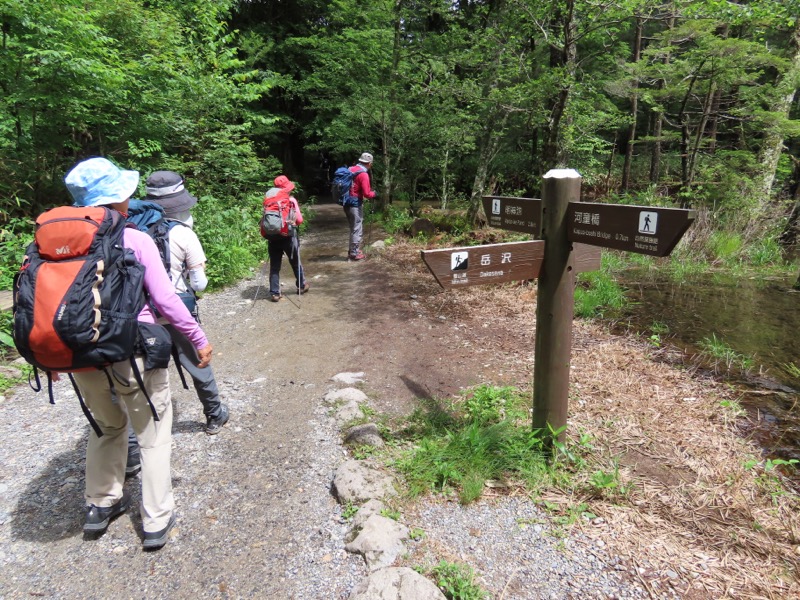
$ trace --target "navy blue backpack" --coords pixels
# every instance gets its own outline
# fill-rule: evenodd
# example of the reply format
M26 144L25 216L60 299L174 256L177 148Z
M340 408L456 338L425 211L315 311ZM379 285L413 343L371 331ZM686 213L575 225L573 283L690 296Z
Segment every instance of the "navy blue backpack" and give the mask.
M352 186L354 178L359 174L368 170L359 164L360 170L354 172L344 165L335 171L332 183L332 195L338 202L341 206L354 206L358 204L358 199L350 195L350 190Z

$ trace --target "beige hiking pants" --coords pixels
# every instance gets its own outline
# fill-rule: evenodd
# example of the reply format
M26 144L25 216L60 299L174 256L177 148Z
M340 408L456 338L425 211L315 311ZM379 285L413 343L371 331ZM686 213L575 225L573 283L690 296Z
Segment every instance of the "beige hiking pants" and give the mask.
M160 420L156 422L146 398L136 381L131 365L127 361L113 364L109 369L119 401L113 400L106 373L99 371L75 373L75 379L89 409L104 435L100 438L90 429L86 455L86 503L101 507L111 506L122 497L128 446L127 422L129 417L140 447L141 458L142 496L141 514L144 532L156 532L167 526L174 507L170 468L173 414L167 369L143 370L143 360L137 356L136 361L146 388Z

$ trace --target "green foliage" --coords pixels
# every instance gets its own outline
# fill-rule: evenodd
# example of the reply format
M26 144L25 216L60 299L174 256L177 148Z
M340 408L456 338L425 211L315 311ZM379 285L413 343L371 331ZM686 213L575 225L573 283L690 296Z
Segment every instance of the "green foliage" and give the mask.
M709 241L709 250L714 260L717 260L724 263L731 263L737 260L742 248L743 242L740 236L734 233L722 231L714 231Z
M29 218L15 218L11 217L0 229L0 290L11 290L14 276L22 263L27 246L33 241L33 232L34 220Z
M380 515L395 521L399 521L401 517L401 513L394 509L386 507L388 508L384 508L380 511Z
M231 186L238 191L248 185L265 181L264 164L257 160L249 134L270 116L250 112L245 105L275 84L267 74L247 70L236 56L235 35L227 30L225 17L233 2L203 3L199 2L142 4L127 0L68 2L23 0L13 3L6 2L2 11L4 52L0 54L0 128L7 143L0 144L0 197L22 199L25 205L3 207L10 215L37 214L43 209L69 201L61 179L72 164L89 155L110 156L123 166L144 172L168 167L190 176L195 192L211 193L201 184Z
M766 460L763 465L763 472L755 479L759 485L766 493L770 495L774 504L777 504L779 498L791 493L780 479L788 473L796 474L797 470L797 466L800 462L796 459L784 459L777 458ZM751 459L744 462L744 468L747 470L752 470L760 464L760 461Z
M432 569L432 574L438 587L448 600L482 600L490 597L489 593L483 590L475 581L475 574L473 569L467 565L442 561Z
M504 420L515 420L524 416L524 410L519 410L524 399L519 394L516 389L509 386L499 387L484 384L476 387L467 394L463 404L463 410L470 421L484 425L498 423Z
M800 366L794 363L786 363L782 365L785 372L794 378L800 380Z
M589 484L590 488L594 494L599 497L613 497L617 495L626 495L630 488L621 482L618 464L615 463L613 471L598 470L592 473L589 479Z
M258 227L262 204L257 200L246 202L225 201L211 196L203 196L194 209L195 229L203 245L208 260L206 272L212 288L226 285L240 279L248 274L251 267L257 264L266 253L266 242L261 238Z
M359 507L351 502L348 501L342 508L342 518L348 521L352 520L357 513L359 509Z
M529 481L534 486L546 476L548 454L543 441L530 430L530 424L521 419L528 415L522 405L523 399L519 392L510 387L496 388L480 386L466 393L463 401L451 410L445 410L435 402L429 403L427 411L418 411L413 414L406 428L397 434L401 440L413 441L413 447L401 450L394 463L404 474L412 496L432 491L446 492L457 491L461 502L467 504L480 497L487 480L504 481L513 476Z
M723 371L728 372L737 371L748 372L754 367L754 362L753 358L737 352L715 334L710 337L705 338L699 342L700 351L699 356L700 359L711 364L712 368L716 371Z
M624 291L616 282L611 273L614 262L613 258L606 258L606 254L611 257L611 253L603 253L601 270L581 273L578 276L578 285L575 290L575 296L574 313L576 317L587 318L602 317L608 310L618 310L624 307L626 302Z
M392 234L405 232L409 228L413 222L414 218L408 209L400 208L393 205L389 205L381 216L376 213L376 218L380 218L383 227L387 233Z
M13 324L13 313L10 311L0 311L0 357L4 357L7 353L9 351L14 349L13 334L12 330Z
M750 243L746 249L745 254L750 265L758 267L773 265L780 265L784 263L782 249L775 238L768 238L766 239L756 240Z

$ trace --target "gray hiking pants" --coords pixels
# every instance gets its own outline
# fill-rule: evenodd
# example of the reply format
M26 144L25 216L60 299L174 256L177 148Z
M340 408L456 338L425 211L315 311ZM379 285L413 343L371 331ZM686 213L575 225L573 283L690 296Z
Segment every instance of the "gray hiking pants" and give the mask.
M348 221L350 230L349 253L351 256L355 254L359 251L361 245L363 234L363 205L355 206L344 206L344 211Z
M196 350L189 339L176 330L172 325L166 324L164 326L169 332L173 342L178 351L178 356L181 366L191 377L198 397L203 406L204 413L207 418L215 418L219 416L221 408L218 388L211 365L200 369L197 365L199 358Z

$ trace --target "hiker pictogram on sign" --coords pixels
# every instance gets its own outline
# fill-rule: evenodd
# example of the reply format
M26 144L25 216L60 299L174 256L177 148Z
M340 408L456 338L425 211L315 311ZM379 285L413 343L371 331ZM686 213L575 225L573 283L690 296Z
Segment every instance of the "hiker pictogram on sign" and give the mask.
M641 211L639 217L639 233L654 235L656 234L656 230L658 218L658 213L649 211Z
M468 270L468 262L469 252L453 252L451 255L451 271L464 270Z

